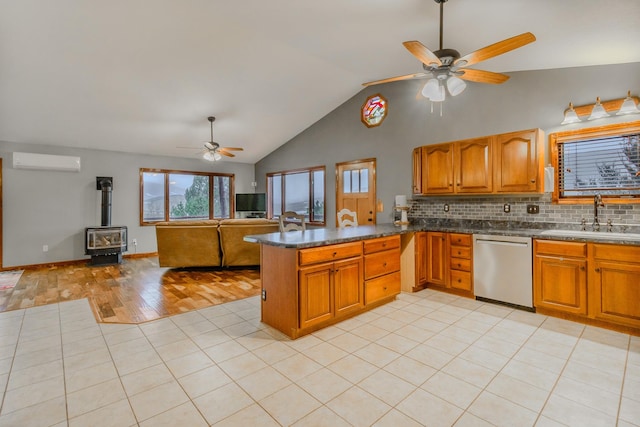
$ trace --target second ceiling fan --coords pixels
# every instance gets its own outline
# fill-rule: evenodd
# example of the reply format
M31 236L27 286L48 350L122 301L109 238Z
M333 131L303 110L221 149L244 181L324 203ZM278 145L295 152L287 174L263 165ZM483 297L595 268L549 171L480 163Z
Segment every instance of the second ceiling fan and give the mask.
M440 40L439 49L433 52L418 41L407 41L403 42L404 47L419 60L422 62L425 72L404 75L363 83L363 87L396 81L431 77L427 82L422 90L422 95L434 102L444 101L446 95L445 88L453 96L460 94L466 87L464 80L481 83L501 84L510 78L505 74L466 68L470 66L521 47L537 40L531 32L526 32L485 47L463 56L455 49L443 49L443 7L446 0L434 0L440 7Z

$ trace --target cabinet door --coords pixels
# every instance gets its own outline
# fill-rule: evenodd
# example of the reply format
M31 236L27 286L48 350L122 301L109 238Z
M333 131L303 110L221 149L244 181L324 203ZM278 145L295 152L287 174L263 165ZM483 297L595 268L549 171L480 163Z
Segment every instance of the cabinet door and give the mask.
M417 232L416 235L415 258L416 274L416 281L415 285L420 286L426 284L428 279L428 272L427 274L428 266L428 253L427 232Z
M441 232L427 232L427 250L428 256L427 281L430 283L442 286L446 286L446 258L447 254L446 247L446 234Z
M413 171L412 178L413 176L412 193L415 194L422 194L422 149L420 147L413 149L412 156L412 167Z
M335 306L335 313L336 317L364 308L363 272L362 263L362 258L347 260L334 263L334 284Z
M422 194L434 194L453 193L453 144L441 144L422 147Z
M582 315L587 315L587 292L586 259L567 258L551 256L536 255L534 263L534 306Z
M614 261L607 261L595 260L590 268L589 308L590 316L595 318L633 327L640 328L640 262L629 263Z
M334 263L326 263L312 267L302 268L299 272L299 291L300 327L301 329L321 323L334 317L333 298L333 268Z
M485 137L466 141L462 141L455 143L454 163L455 177L455 193L487 193L493 190L492 164L491 137Z
M533 130L506 134L496 135L494 150L495 155L494 162L494 185L497 192L534 192L539 189L538 174L541 170L542 160L538 158L538 143L542 144L542 141L537 141L538 131Z

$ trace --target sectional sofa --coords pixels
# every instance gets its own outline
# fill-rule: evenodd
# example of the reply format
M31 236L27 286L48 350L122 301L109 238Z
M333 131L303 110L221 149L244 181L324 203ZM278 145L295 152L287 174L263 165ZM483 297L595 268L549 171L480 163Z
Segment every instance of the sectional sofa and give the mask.
M270 233L279 231L279 224L278 220L256 219L225 219L223 220L188 221L163 222L156 224L156 233L159 263L161 267L215 267L254 266L260 264L260 245L243 241L245 235Z

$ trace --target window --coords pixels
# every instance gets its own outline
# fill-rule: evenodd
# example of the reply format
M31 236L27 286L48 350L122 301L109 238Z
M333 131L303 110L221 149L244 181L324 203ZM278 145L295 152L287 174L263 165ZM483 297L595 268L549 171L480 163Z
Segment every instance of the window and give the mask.
M231 218L232 209L233 182L234 176L231 174L223 174L145 169L140 169L141 186L141 225L150 224L161 221L180 221Z
M550 134L550 139L552 154L552 161L556 171L558 182L554 192L554 201L578 203L582 201L592 201L595 194L599 194L609 202L632 203L640 203L640 121Z
M268 196L268 212L270 218L277 217L286 211L293 211L299 214L303 214L308 222L320 225L325 225L325 166L273 173L267 174Z

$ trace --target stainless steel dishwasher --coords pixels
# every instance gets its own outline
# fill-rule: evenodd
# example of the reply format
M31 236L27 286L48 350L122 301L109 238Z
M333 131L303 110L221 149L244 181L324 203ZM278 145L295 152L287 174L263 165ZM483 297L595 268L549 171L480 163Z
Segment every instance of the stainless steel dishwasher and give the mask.
M532 240L528 237L489 235L473 234L474 292L477 298L506 303L533 310L532 285Z

